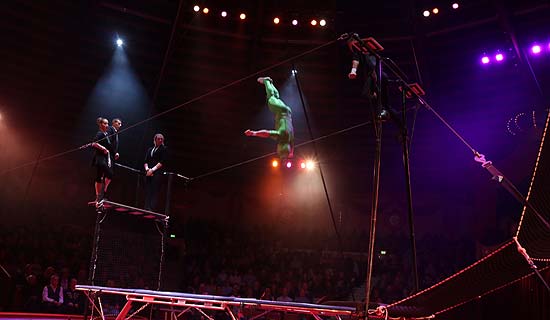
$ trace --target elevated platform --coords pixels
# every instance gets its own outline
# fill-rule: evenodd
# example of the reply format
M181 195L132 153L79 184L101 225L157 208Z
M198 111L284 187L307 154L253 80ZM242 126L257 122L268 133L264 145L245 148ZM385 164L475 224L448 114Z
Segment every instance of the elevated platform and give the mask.
M155 212L147 210L126 205L112 201L108 200L101 200L97 206L94 201L88 202L88 206L95 207L97 211L106 211L110 210L115 211L119 213L142 217L146 219L153 219L161 221L169 221L169 216Z
M356 308L351 307L289 302L285 302L221 296L189 294L176 292L156 291L140 289L128 289L94 286L78 285L76 289L84 292L91 304L94 311L99 313L103 317L101 302L101 296L105 294L120 295L126 297L126 302L115 319L126 319L135 302L141 304L134 315L149 305L160 305L174 310L172 314L176 318L191 310L196 310L208 319L213 320L213 316L207 314L204 310L211 310L224 311L234 320L239 320L238 313L248 310L261 311L248 319L252 320L264 316L273 311L310 315L318 320L322 320L324 316L332 316L338 319L347 318L358 315Z

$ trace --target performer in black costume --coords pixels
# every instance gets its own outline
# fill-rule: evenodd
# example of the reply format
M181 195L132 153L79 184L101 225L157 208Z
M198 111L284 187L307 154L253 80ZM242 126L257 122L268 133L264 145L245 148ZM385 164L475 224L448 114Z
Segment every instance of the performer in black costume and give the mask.
M157 171L166 165L167 149L164 143L164 137L161 133L154 134L154 146L148 149L145 158L144 168L146 173L145 191L146 191L145 202L144 209L152 211L156 209L158 194L161 183L161 174Z
M365 49L361 47L358 41L353 37L348 40L347 44L349 49L352 54L352 67L348 77L349 79L353 80L357 78L357 72L359 67L362 67L361 71L362 71L364 79L364 83L361 95L367 98L372 102L376 101L377 95L377 81L376 58Z
M101 201L113 177L113 171L112 164L113 160L112 155L114 154L111 140L108 134L108 130L109 124L108 119L100 117L96 121L99 129L91 146L96 149L96 151L93 158L92 165L97 168L97 174L95 180L96 205Z

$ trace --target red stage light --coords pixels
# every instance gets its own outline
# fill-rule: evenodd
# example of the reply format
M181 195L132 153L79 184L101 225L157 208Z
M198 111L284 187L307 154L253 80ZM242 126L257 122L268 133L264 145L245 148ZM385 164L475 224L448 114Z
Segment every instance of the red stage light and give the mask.
M272 163L272 167L276 168L277 166L278 168L279 164L278 160L273 160Z
M315 20L311 20L311 22L310 22L312 26L316 26L317 25L317 21Z
M209 9L208 8L204 8L203 11L204 14L208 14L209 13Z
M241 13L239 17L240 17L241 20L245 20L246 18L246 14L245 13Z
M292 166L292 162L288 161L286 163L286 167L290 169Z
M276 16L273 20L274 25L275 24L279 24L280 23L280 19L277 17Z
M306 163L302 161L300 164L300 168L305 169L306 167Z

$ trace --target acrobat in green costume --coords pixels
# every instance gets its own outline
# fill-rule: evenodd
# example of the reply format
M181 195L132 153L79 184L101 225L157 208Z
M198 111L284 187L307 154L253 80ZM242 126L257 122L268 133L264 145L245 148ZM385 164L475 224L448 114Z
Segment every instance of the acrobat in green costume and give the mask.
M261 77L256 80L265 86L266 92L267 104L269 109L275 116L275 130L260 130L258 131L246 130L244 135L265 138L271 138L277 141L277 153L281 159L293 158L294 144L294 135L291 115L292 111L290 107L285 104L280 98L279 93L273 84L273 80L268 77Z

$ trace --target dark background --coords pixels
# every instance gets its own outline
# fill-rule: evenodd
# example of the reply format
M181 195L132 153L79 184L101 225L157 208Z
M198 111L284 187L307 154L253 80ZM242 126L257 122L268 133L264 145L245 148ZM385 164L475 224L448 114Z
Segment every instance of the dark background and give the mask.
M477 150L484 154L525 193L527 189L548 108L550 52L549 1L464 1L458 10L450 9L450 2L401 0L379 3L348 1L198 1L212 10L208 15L193 13L191 1L11 1L2 1L0 68L0 159L1 167L0 216L4 225L77 223L92 228L95 215L85 204L94 197L91 151L76 149L90 140L96 132L95 117L121 118L124 124L120 139L121 163L141 169L146 149L152 145L153 133L163 132L171 154L167 170L198 178L188 185L176 178L171 203L172 231L182 237L186 219L194 217L241 224L265 224L278 231L312 229L325 231L329 247L335 247L334 227L318 172L272 170L270 156L213 174L209 173L276 151L274 142L244 137L245 129L271 128L273 120L265 105L264 89L255 82L259 70L273 78L284 99L293 109L297 145L371 120L371 112L359 94L361 78L353 82L347 79L351 58L343 42L333 43L295 59L289 59L336 39L340 34L351 31L376 38L385 48L384 54L395 60L413 82L421 83L433 108ZM491 246L509 238L520 216L521 206L506 192L497 186L473 158L472 152L429 111L410 100L408 117L412 138L410 156L415 224L418 234L443 234ZM335 215L334 220L340 233L367 232L371 202L374 144L372 125L364 126L319 140L315 145ZM407 234L408 227L401 147L397 126L390 121L384 124L381 174L379 230L380 234ZM141 206L142 192L134 174L118 167L111 191L113 200ZM479 61L484 52L492 55L499 50L507 55L503 63L482 66ZM290 73L296 68L314 137L310 137L296 82ZM314 158L313 143L296 149L297 158ZM313 17L324 17L328 24L324 29L306 24ZM544 52L537 58L528 52L534 41L541 44ZM441 13L424 18L421 11L438 6ZM391 108L400 109L398 92L392 91ZM121 50L113 45L118 35L126 42ZM240 9L248 14L244 22L234 16ZM298 27L289 26L289 18L301 19ZM271 21L276 14L284 21L276 27ZM222 8L230 13L226 20L218 16Z

